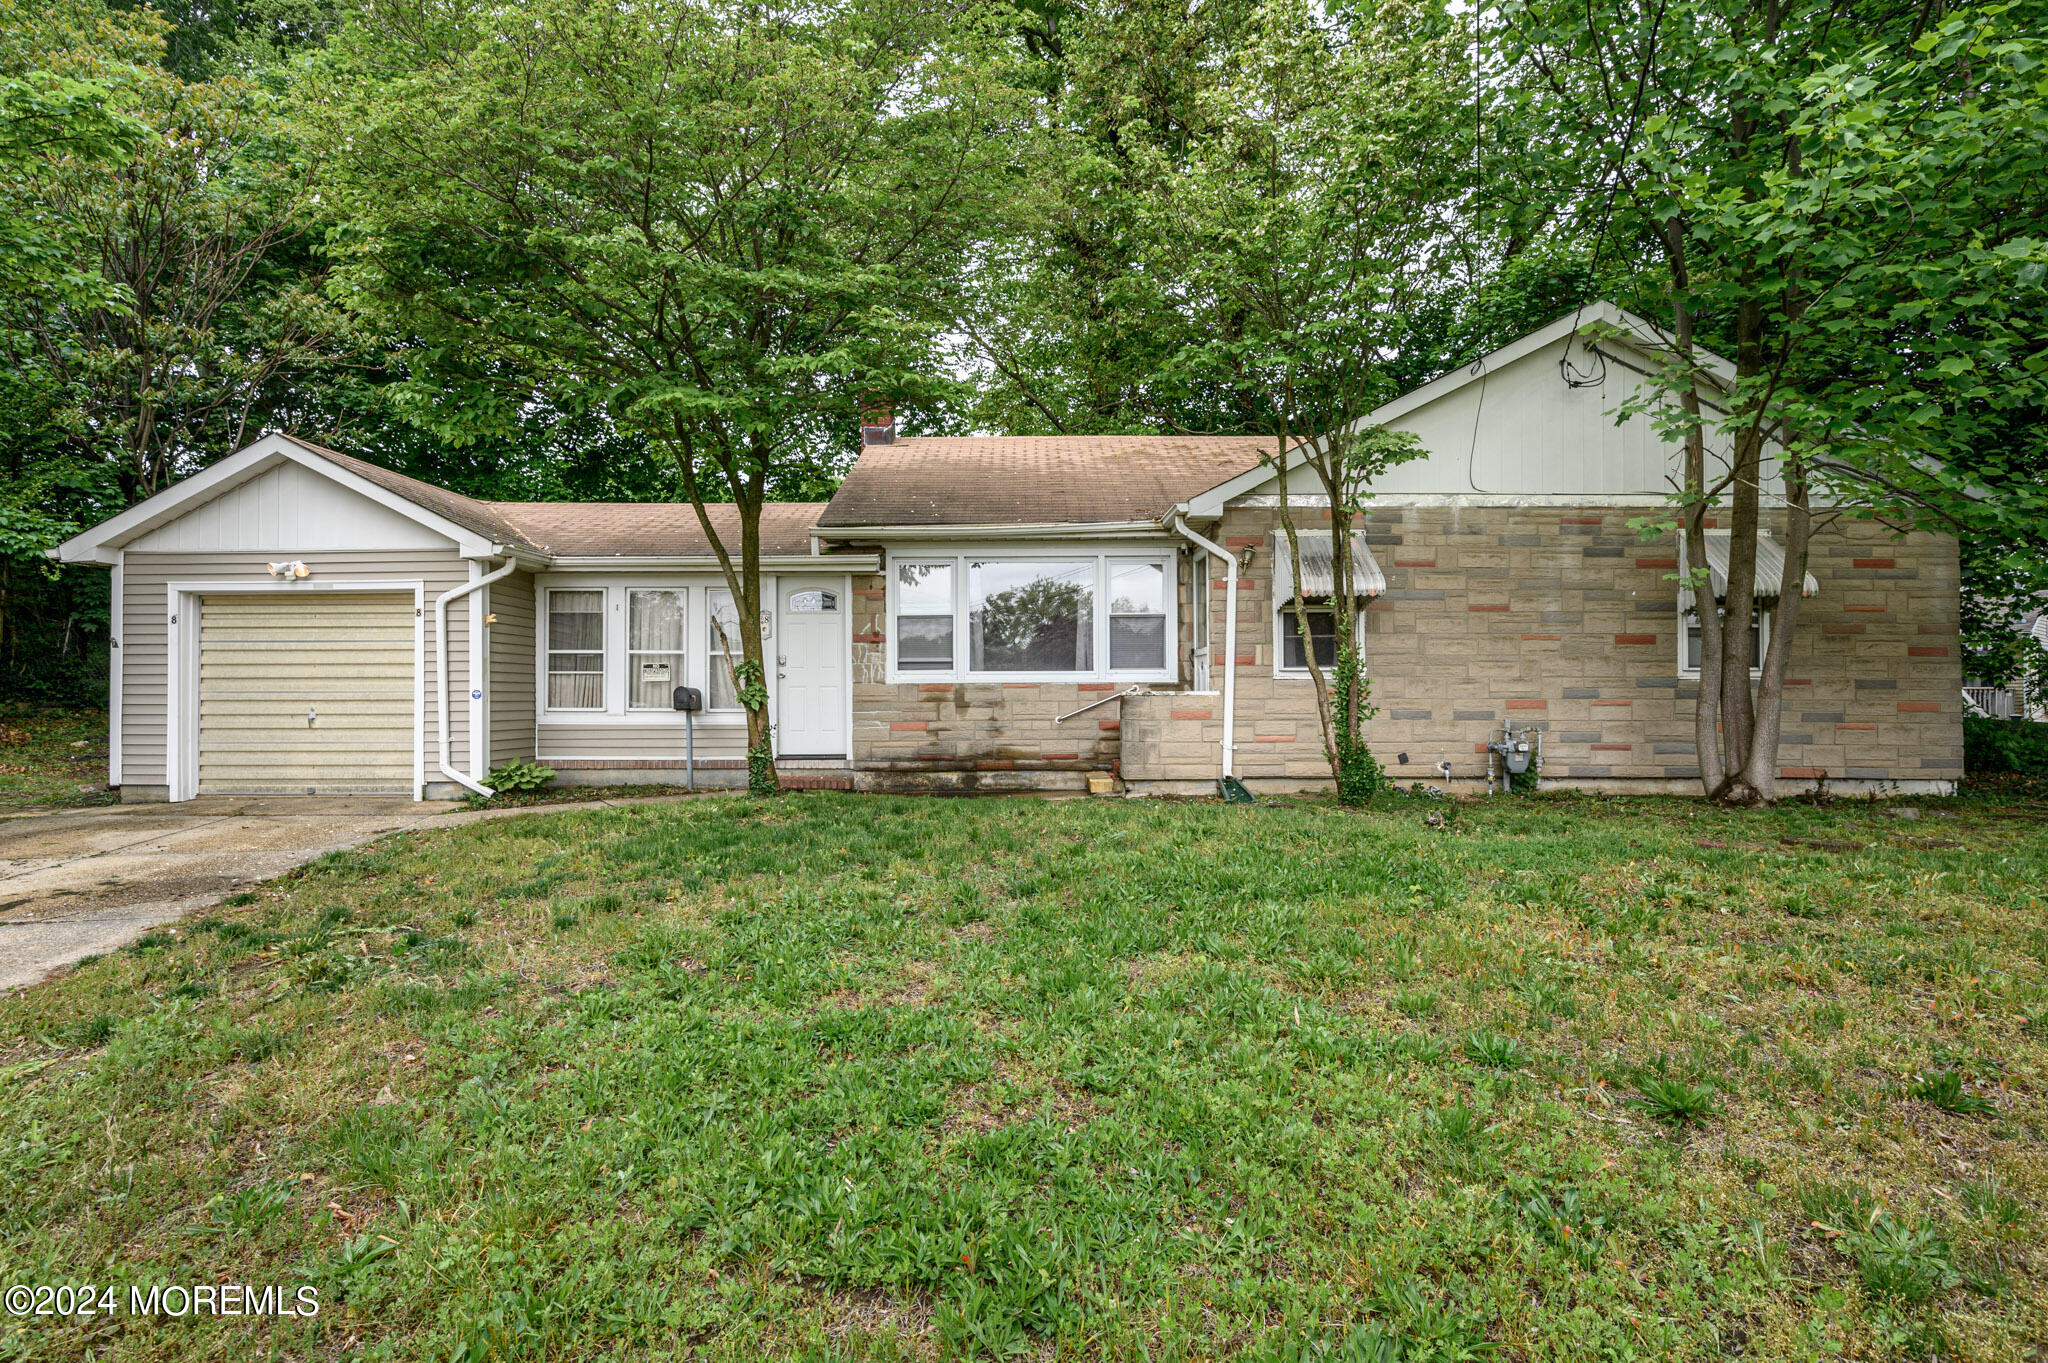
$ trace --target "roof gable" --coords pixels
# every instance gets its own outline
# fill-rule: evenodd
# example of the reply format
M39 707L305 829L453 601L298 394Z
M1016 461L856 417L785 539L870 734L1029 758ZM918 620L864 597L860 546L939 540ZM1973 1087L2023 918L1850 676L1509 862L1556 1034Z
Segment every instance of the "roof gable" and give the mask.
M51 555L65 562L113 564L120 550L289 462L344 488L448 540L465 556L488 557L497 544L530 549L509 527L491 517L466 514L465 504L485 506L289 436L269 435L59 545ZM506 539L493 532L508 531Z
M1426 458L1394 469L1375 482L1375 491L1390 495L1629 497L1661 498L1666 492L1667 449L1647 416L1636 416L1617 427L1614 412L1671 344L1654 325L1606 301L1579 310L1377 407L1356 424L1412 430L1423 438ZM1270 467L1254 468L1187 501L1186 513L1198 519L1215 517L1234 499L1276 491L1278 474ZM1712 381L1732 382L1732 366L1703 350L1697 356ZM1614 367L1573 339L1589 331L1606 336L1596 344L1617 358ZM1554 365L1562 357L1588 373L1568 385ZM1300 469L1306 450L1289 457L1288 472Z

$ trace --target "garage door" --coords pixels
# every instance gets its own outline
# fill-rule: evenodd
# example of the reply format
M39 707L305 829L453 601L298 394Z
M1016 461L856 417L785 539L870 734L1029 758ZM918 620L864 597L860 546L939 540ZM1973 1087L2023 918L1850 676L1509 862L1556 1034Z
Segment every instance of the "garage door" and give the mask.
M294 793L412 793L414 776L414 601L411 594L324 592L281 600L270 594L206 596L201 602L198 771L199 794Z

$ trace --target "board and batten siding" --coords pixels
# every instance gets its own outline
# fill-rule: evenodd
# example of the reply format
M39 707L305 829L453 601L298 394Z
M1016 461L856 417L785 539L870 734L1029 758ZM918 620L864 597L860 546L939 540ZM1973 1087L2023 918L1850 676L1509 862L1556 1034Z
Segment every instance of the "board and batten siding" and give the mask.
M184 552L130 551L124 557L120 660L122 700L123 789L163 793L169 785L166 763L169 592L171 583L247 583L268 588L273 584L263 553L244 551ZM442 779L435 770L437 731L432 689L441 673L433 644L432 604L434 597L470 580L470 567L445 540L440 549L290 551L308 562L318 581L422 581L425 595L423 625L426 706L424 710L425 779L431 783ZM449 649L456 665L450 681L454 763L459 767L467 762L466 701L467 611L449 610ZM288 604L289 589L273 592L280 606Z
M488 765L494 767L512 760L531 760L535 755L535 627L535 586L533 574L520 570L485 589L487 610L496 617L487 634L490 664Z

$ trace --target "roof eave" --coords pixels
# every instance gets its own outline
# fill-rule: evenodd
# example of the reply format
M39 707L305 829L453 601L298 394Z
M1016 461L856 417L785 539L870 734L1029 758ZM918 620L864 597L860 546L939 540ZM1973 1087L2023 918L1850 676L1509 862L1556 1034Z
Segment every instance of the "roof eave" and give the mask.
M553 570L659 569L695 571L720 571L720 564L714 555L645 554L641 555L589 555L557 554L544 565ZM872 554L832 553L816 555L806 554L765 554L760 557L760 567L771 570L840 571L876 571L879 567L878 557Z
M460 556L474 558L493 557L498 546L492 539L460 525L325 458L321 453L287 436L271 434L58 545L50 556L66 563L114 564L116 552L138 537L187 513L190 507L226 493L284 462L295 462L453 541Z
M963 523L900 525L819 525L814 533L823 540L891 542L912 540L1015 539L1027 540L1070 539L1158 538L1168 534L1166 518L1104 522Z

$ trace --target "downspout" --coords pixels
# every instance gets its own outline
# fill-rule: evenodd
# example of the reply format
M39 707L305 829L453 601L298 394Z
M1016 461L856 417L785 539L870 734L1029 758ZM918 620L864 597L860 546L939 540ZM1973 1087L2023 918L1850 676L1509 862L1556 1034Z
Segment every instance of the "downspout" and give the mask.
M1173 522L1174 529L1192 543L1223 562L1226 575L1226 616L1223 685L1222 776L1229 779L1233 774L1234 732L1234 680L1237 652L1236 636L1237 624L1238 563L1236 558L1221 546L1199 535L1189 527L1184 516L1176 515Z
M490 798L495 792L454 768L451 757L450 712L448 693L450 675L447 647L447 610L450 603L511 574L518 566L516 559L509 559L503 567L459 586L437 597L434 606L436 664L438 768L441 774L483 797ZM479 640L472 638L469 643L473 651L478 646ZM477 735L471 734L472 745L477 741Z

